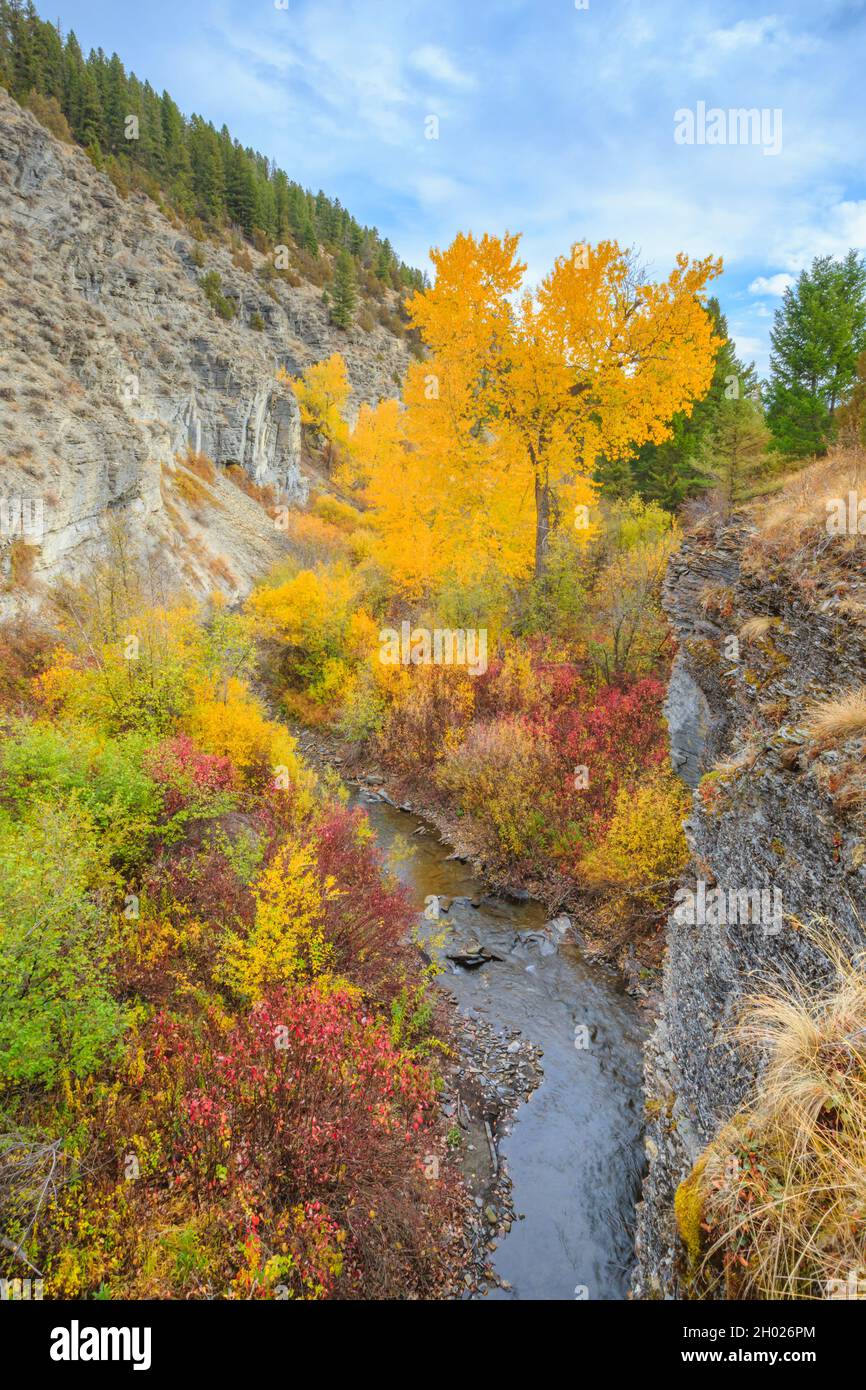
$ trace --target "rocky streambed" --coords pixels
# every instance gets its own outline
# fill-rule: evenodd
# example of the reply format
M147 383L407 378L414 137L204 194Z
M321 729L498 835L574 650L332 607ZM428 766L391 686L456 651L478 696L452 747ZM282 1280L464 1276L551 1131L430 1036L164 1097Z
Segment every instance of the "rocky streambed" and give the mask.
M433 826L410 810L393 805L379 779L352 787L352 800L364 808L379 843L417 903L421 936L447 966L439 981L458 1017L462 1054L446 1076L445 1111L475 1209L464 1236L467 1257L462 1296L537 1300L625 1298L633 1259L633 1223L643 1164L642 1048L646 1029L643 1015L612 969L586 958L567 917L549 918L542 905L524 896L493 896L441 839Z

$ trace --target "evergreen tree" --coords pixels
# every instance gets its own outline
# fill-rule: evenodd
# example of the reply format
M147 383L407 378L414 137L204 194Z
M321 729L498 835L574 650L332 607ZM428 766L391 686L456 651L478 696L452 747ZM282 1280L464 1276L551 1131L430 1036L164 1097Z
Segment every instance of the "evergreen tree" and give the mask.
M828 256L816 258L810 269L801 273L795 286L786 290L782 305L777 310L772 334L771 372L766 397L768 423L773 435L773 448L789 459L823 455L835 436L837 410L848 398L856 379L857 358L866 346L866 264L853 249L839 262Z
M302 227L300 236L301 244L308 253L314 258L318 257L318 242L316 232L312 221L309 217L305 222Z
M189 137L189 146L193 172L193 188L199 213L205 221L216 224L222 219L225 208L225 179L220 144L213 126L204 122L198 116L193 116Z
M701 452L702 461L727 515L748 496L749 485L753 483L765 465L770 437L760 405L749 397L733 397L723 402L702 445Z
M35 20L34 45L39 76L39 90L45 95L53 98L62 103L63 95L64 73L63 45L58 30L51 24L42 23Z
M125 137L125 126L128 102L127 98L128 86L125 72L117 54L113 54L107 65L101 85L101 95L104 114L106 141L107 148L113 152L127 152L127 141Z
M358 298L354 263L347 249L342 249L336 260L332 294L331 321L343 330L348 330L353 321Z
M393 255L389 241L386 239L379 247L376 263L376 274L379 279L385 283L390 283L391 279L391 271Z
M82 70L77 117L77 124L73 123L73 131L76 137L90 152L93 148L100 149L103 137L103 117L99 89L92 70L86 65Z
M348 239L349 248L352 254L356 259L361 257L364 247L364 232L358 223L353 221L350 227Z
M168 93L164 90L161 100L161 117L166 170L170 181L170 191L174 202L184 214L190 214L193 209L193 172L187 140L186 124L178 108Z
M12 94L17 98L24 96L31 90L41 90L41 75L34 32L35 11L32 4L22 5L19 0L12 0L7 8L11 39L11 57Z

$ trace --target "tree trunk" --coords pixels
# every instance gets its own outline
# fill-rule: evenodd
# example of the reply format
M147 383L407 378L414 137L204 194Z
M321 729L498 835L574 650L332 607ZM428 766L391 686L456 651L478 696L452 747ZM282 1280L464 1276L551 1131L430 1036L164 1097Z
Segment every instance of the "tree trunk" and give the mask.
M536 470L535 479L536 522L535 569L535 577L538 582L543 578L546 571L547 550L551 515L551 501L549 483Z

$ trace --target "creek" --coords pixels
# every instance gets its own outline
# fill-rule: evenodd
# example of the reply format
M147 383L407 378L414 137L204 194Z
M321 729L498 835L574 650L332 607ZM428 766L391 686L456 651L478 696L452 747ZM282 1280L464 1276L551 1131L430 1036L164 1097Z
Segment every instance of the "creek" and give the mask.
M424 934L445 936L440 952L459 954L468 942L495 958L472 970L450 962L439 984L453 994L463 1014L482 1018L502 1033L516 1030L543 1050L541 1084L516 1112L510 1131L496 1140L511 1179L514 1206L520 1215L491 1258L494 1268L510 1289L491 1288L488 1298L541 1300L625 1298L633 1255L634 1210L643 1169L642 1049L647 1023L613 970L592 960L553 923L540 903L491 896L466 864L454 859L431 825L365 790L352 790L352 801L364 808L380 846L417 905ZM449 905L434 925L422 915L433 898Z

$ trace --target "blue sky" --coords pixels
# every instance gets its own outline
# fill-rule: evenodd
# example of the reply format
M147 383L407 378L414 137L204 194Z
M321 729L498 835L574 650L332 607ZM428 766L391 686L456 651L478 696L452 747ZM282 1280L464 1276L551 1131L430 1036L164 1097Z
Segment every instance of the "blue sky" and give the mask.
M722 254L727 270L716 288L741 353L766 371L769 328L784 285L817 254L866 248L866 80L866 0L793 0L764 8L763 0L592 0L581 10L573 0L281 0L149 0L141 5L102 0L36 0L41 13L74 30L85 49L100 45L158 88L167 87L185 112L197 111L276 159L294 179L340 198L361 221L377 225L408 262L426 267L429 246L447 244L458 230L523 232L523 255L535 280L574 242L613 238L638 248L651 271L664 275L677 251ZM758 144L676 144L674 137L676 111L709 107L781 110L782 149L768 156ZM427 139L431 116L438 117L439 139Z

